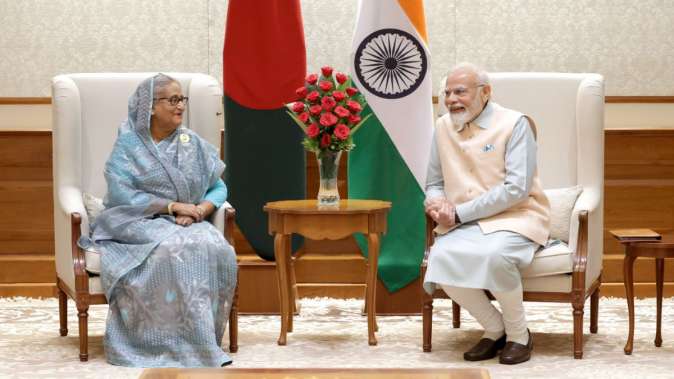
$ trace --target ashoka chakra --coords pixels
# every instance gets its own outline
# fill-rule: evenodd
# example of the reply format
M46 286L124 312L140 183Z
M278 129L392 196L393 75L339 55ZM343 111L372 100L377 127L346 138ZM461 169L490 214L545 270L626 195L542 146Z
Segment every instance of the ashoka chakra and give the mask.
M361 83L370 92L380 97L392 99L404 97L413 92L420 85L424 78L427 70L427 58L423 47L415 37L404 31L396 29L382 29L372 33L364 39L358 47L354 60L355 71Z

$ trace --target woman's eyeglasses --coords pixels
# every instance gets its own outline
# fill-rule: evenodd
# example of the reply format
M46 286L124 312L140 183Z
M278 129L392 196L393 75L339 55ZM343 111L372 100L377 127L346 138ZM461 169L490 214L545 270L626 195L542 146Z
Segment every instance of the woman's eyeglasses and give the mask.
M187 103L189 98L185 96L179 96L175 95L175 96L168 97L154 98L155 101L167 100L168 102L171 106L177 106L177 105L182 102L185 106Z

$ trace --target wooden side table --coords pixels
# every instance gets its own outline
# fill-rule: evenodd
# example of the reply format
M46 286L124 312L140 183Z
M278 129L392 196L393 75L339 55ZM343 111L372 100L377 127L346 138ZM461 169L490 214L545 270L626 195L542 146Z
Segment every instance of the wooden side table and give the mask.
M628 338L624 349L625 355L630 355L633 350L634 324L634 287L633 268L635 260L640 257L646 257L655 258L657 319L656 324L656 334L654 342L656 347L660 347L662 343L661 330L663 289L664 273L664 258L674 258L674 232L663 233L661 240L640 240L620 238L615 231L610 231L625 248L624 268L624 282L628 307L629 319L629 327Z
M339 207L329 208L319 208L316 200L295 200L272 202L265 204L264 209L268 214L268 223L269 233L274 235L274 246L277 276L279 281L281 312L281 331L277 344L286 345L286 333L292 330L293 309L295 302L295 288L293 267L291 263L290 238L293 232L310 239L318 240L322 239L337 240L359 232L367 236L368 244L368 270L366 280L366 304L368 324L368 341L370 345L376 345L377 341L374 333L376 328L375 307L377 276L377 266L380 243L380 235L386 232L387 224L387 214L392 205L388 202L375 200L359 200L349 199L340 201Z

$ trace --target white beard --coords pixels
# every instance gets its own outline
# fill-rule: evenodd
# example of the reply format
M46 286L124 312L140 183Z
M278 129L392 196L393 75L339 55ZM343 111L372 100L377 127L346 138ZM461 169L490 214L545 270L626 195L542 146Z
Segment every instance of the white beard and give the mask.
M459 113L451 113L450 111L450 117L455 127L459 128L466 124L470 119L472 115L466 110L463 111Z
M477 96L473 100L470 105L461 112L456 112L452 113L450 109L450 117L455 127L459 128L468 123L477 117L481 113L483 109L485 104L481 104L481 89L479 89Z

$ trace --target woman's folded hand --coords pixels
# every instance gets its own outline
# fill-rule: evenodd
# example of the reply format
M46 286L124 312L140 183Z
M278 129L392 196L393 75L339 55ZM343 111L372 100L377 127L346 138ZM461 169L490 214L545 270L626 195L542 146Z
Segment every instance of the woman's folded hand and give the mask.
M175 219L176 219L176 224L183 226L187 226L191 225L194 221L194 219L192 217L188 216L177 215Z
M186 216L192 218L194 222L194 220L201 220L201 215L197 206L193 204L183 203L179 203L175 202L177 203L173 203L172 208L173 213L176 217L181 216Z

